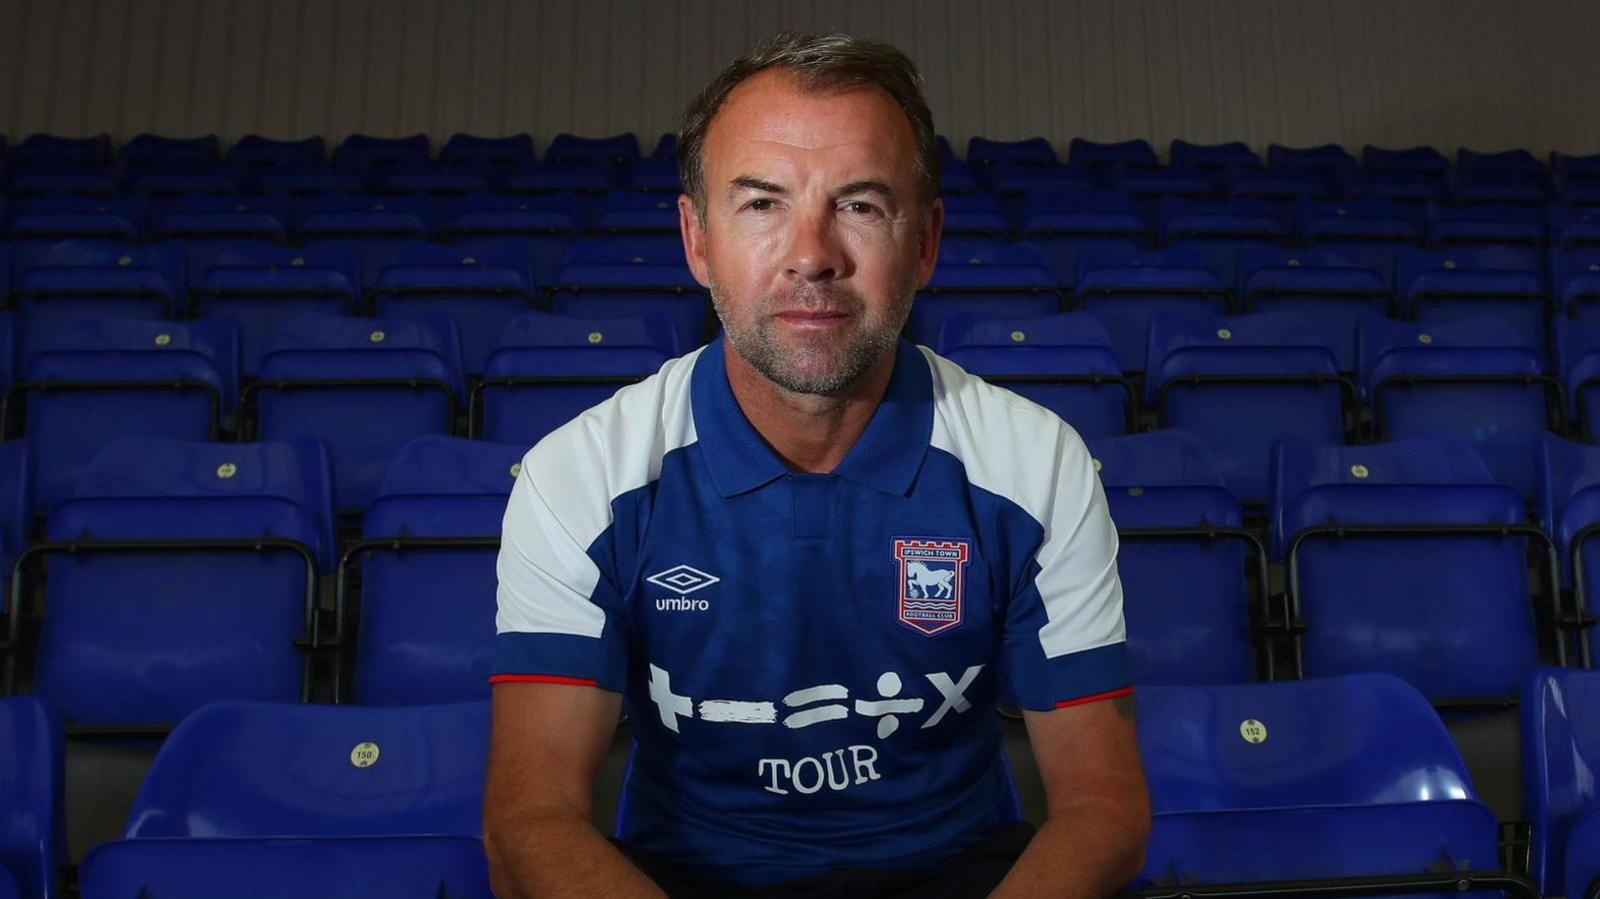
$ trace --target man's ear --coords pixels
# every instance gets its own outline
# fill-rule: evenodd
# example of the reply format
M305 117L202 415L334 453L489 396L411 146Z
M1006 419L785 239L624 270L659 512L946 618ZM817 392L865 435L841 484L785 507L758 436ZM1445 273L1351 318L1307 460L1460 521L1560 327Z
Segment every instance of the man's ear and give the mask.
M703 286L710 288L709 268L706 261L706 235L694 200L686 194L678 197L678 208L680 216L680 227L687 263L696 280Z
M937 265L942 236L942 231L945 214L945 210L941 198L935 198L921 226L922 230L920 241L918 283L919 289L926 286L932 276Z

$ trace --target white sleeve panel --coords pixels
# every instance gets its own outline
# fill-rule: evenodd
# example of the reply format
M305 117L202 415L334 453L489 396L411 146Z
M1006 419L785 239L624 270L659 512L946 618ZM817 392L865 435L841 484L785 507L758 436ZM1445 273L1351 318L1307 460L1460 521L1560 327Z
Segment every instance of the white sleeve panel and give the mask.
M932 369L935 409L932 444L961 460L971 484L1016 504L1043 527L1043 538L1035 559L1040 568L1035 583L1044 603L1047 622L1038 635L1047 659L1125 641L1121 586L1116 571L1117 536L1093 462L1080 436L1054 413L1007 390L990 385L924 348Z
M541 440L525 457L503 521L502 544L497 563L497 632L553 633L600 637L605 613L590 600L601 579L614 574L601 572L589 555L589 548L612 524L612 501L620 495L648 485L659 477L664 455L695 442L688 384L700 351L668 362L657 375L623 389ZM619 592L628 585L614 584Z

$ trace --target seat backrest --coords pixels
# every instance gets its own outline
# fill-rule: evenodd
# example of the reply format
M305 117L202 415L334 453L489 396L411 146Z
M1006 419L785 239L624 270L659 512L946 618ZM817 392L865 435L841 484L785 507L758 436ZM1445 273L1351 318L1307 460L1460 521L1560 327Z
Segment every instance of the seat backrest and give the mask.
M28 544L31 531L33 502L31 492L32 477L30 453L24 441L6 441L0 443L0 563L9 568Z
M219 412L234 408L239 393L240 347L237 327L227 320L159 321L99 317L77 319L54 331L25 361L25 374L27 381L107 381L179 378L207 383L215 391Z
M438 155L441 162L502 166L529 165L536 160L531 136L526 132L501 138L491 138L461 133L453 134L441 148Z
M991 165L999 163L1019 163L1035 165L1054 165L1059 161L1054 149L1045 137L1036 137L1012 141L993 140L975 136L969 139L965 161L971 166Z
M393 708L227 702L219 702L198 710L183 721L164 742L133 806L126 837L398 836L402 835L481 836L481 810L486 766L489 711L487 702Z
M1070 358L1100 374L1121 374L1115 363L1110 337L1101 321L1087 312L1070 312L1044 316L1015 319L957 314L946 319L937 351L984 374L1026 374L1032 372L1047 373L1058 369L1037 367L1033 362L1064 361L1069 357L1060 351L1071 349Z
M520 470L526 446L433 435L415 438L399 450L375 499L363 519L364 534L367 538L394 536L498 536L506 500Z
M189 260L190 279L198 290L226 290L247 294L252 289L274 292L298 289L329 292L350 298L352 302L359 296L362 270L360 257L349 248L312 245L294 247L258 242L208 241L191 253Z
M1268 510L1273 557L1282 558L1292 538L1304 528L1326 524L1521 524L1524 518L1523 500L1514 489L1497 482L1477 452L1469 445L1455 437L1420 437L1362 446L1313 446L1300 440L1281 440L1272 456Z
M24 696L0 700L0 785L0 803L6 811L0 818L0 874L9 871L22 899L47 899L58 895L59 867L66 862L63 815L64 751L62 723L38 697Z
M1252 168L1261 166L1261 158L1248 144L1238 141L1206 145L1174 138L1169 147L1169 164L1176 168L1197 167L1215 168L1236 167Z
M1285 212L1279 205L1260 200L1198 201L1173 197L1160 200L1158 214L1162 240L1166 242L1193 240L1225 240L1271 242L1287 240L1292 231Z
M1542 436L1539 457L1539 489L1536 499L1541 525L1561 550L1564 565L1569 566L1575 541L1584 529L1600 524L1600 448L1592 444L1569 441L1552 434L1546 434ZM1587 544L1586 561L1591 565L1600 558L1600 543ZM1591 567L1586 576L1593 577L1597 570ZM1566 583L1572 584L1569 567Z
M436 289L446 292L454 286L528 293L533 289L532 258L525 245L511 240L466 240L445 245L422 241L405 242L392 247L363 272L365 286L368 290L399 289Z
M1258 375L1335 377L1339 372L1333 337L1321 331L1316 322L1289 310L1236 316L1202 317L1160 313L1151 319L1148 339L1146 401L1154 405L1161 402L1163 387L1173 381L1192 377Z
M1113 520L1122 528L1216 527L1238 527L1243 513L1203 442L1196 435L1176 428L1158 431L1092 440L1087 443L1105 492Z
M1461 146L1457 152L1457 171L1461 173L1511 175L1529 177L1543 177L1546 173L1545 165L1529 149L1515 148L1497 152L1479 152Z
M459 401L464 394L460 344L453 321L447 315L421 313L415 318L364 318L303 313L286 320L275 333L261 362L260 375L263 381L275 379L309 379L316 380L417 378L443 383Z
M630 131L608 137L585 137L567 133L557 134L544 151L546 160L553 163L565 163L590 161L624 162L638 159L640 155L638 137Z
M1560 311L1575 318L1583 318L1585 310L1593 308L1600 296L1600 248L1562 251L1556 254L1552 264L1552 292Z
M427 162L431 154L431 145L427 135L419 133L404 137L387 138L358 134L350 134L334 152L332 159L335 165L364 169L375 166L390 166L406 163Z
M528 377L639 374L652 372L681 351L669 321L660 317L614 318L591 318L526 311L515 316L503 336L499 347L486 364L487 377Z
M131 166L147 166L157 164L177 164L186 165L215 163L219 157L219 140L214 134L191 138L176 138L147 133L141 133L122 145L118 152L118 157Z
M1535 251L1510 247L1492 247L1469 249L1424 250L1405 246L1396 256L1396 286L1402 297L1413 302L1419 297L1431 295L1472 294L1540 294L1544 292L1541 260Z
M19 244L15 249L13 283L15 289L49 293L52 289L95 290L110 294L140 290L158 293L174 304L181 302L187 285L185 256L181 247L164 245L144 246L114 242L79 240Z
M1440 800L1476 798L1472 778L1442 721L1421 694L1397 678L1381 674L1357 674L1333 678L1221 687L1148 687L1138 690L1138 732L1154 813L1400 803L1429 798Z
M1363 389L1368 396L1387 380L1410 375L1451 374L1520 376L1541 374L1545 368L1541 353L1512 328L1495 316L1481 316L1427 324L1403 322L1369 316L1360 321L1357 336L1358 371L1361 376Z
M1600 672L1541 667L1526 685L1520 706L1522 742L1524 814L1533 825L1533 878L1546 895L1581 896L1588 883L1566 884L1563 877L1568 865L1568 836L1581 817L1600 805L1600 788L1593 774L1600 765Z
M1354 157L1340 145L1331 144L1302 148L1294 148L1272 143L1268 149L1268 165L1274 168L1302 169L1333 174L1352 170L1357 166Z
M13 147L9 153L11 161L21 164L58 163L77 165L104 165L111 161L111 137L107 134L73 138L44 133L34 133Z
M1075 137L1069 145L1069 163L1077 165L1100 166L1120 166L1132 168L1144 168L1155 167L1158 163L1156 153L1148 141L1139 139L1117 142L1097 142Z
M1433 146L1420 146L1402 149L1384 148L1369 144L1362 148L1362 165L1368 172L1388 172L1430 175L1441 175L1449 170L1449 159Z
M237 161L258 169L268 169L288 165L320 165L324 160L326 152L324 139L319 135L297 140L278 140L252 134L238 139L227 151L226 159L231 162Z
M1200 291L1227 292L1228 286L1224 279L1213 267L1205 255L1192 248L1180 247L1160 250L1136 251L1101 249L1083 255L1080 259L1077 289L1080 294L1170 290L1174 292Z

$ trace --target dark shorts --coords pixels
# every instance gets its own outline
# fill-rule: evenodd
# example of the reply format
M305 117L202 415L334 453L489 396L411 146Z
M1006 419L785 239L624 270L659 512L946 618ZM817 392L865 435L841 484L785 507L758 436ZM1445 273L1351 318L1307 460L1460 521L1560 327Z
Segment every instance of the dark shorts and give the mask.
M727 897L758 897L762 899L783 899L803 897L822 899L852 899L872 897L901 897L921 899L964 899L987 896L1002 881L1033 836L1035 828L1024 822L1005 828L949 862L925 870L895 871L872 869L838 869L824 875L766 888L739 888L707 881L665 858L619 844L619 848L673 899L707 899Z

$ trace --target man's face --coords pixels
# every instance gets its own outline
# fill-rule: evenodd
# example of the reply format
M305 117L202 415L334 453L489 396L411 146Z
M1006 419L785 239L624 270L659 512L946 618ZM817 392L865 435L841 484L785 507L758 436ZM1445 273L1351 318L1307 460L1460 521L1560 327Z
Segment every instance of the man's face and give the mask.
M805 92L786 72L768 69L738 86L715 116L704 142L705 226L702 230L691 200L680 198L680 214L689 262L698 279L709 288L731 347L768 380L789 391L807 394L838 394L887 357L906 319L915 293L933 273L943 212L939 204L925 216L920 208L916 147L909 120L885 91L872 87L817 94Z

